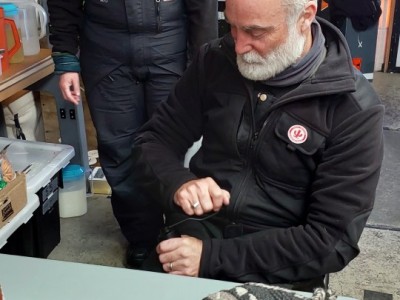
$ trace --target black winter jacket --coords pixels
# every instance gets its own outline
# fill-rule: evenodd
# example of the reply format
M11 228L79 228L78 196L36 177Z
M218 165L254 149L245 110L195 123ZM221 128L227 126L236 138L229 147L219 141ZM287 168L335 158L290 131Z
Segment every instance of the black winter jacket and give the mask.
M159 57L153 57L152 63L162 65L179 75L181 68L177 66L175 56L188 50L188 57L191 58L201 45L217 37L218 19L217 1L213 0L75 0L48 0L48 8L51 22L50 27L50 40L54 52L66 52L76 55L80 49L82 71L90 74L85 79L86 91L90 89L97 81L122 64L130 65L130 63L140 65L143 58L143 52L149 52L151 47L158 47ZM157 45L151 44L149 37L155 37L160 41Z
M326 41L327 56L314 75L297 86L273 96L268 86L243 79L236 66L232 39L228 35L215 46L209 46L186 71L166 103L162 104L151 120L146 124L138 138L133 151L137 169L136 179L148 191L162 201L167 211L179 210L172 201L175 191L184 183L192 179L210 176L222 187L231 193L230 205L222 211L232 222L243 224L250 234L228 239L213 239L203 241L200 276L241 281L254 281L274 283L303 281L341 270L360 252L357 243L372 209L383 155L382 122L384 109L372 87L360 72L355 73L345 39L337 29L325 21L319 19ZM202 146L190 161L190 170L183 168L182 159L188 148L203 135ZM256 97L260 92L272 99L263 109ZM296 135L305 135L304 139L296 140ZM259 108L264 112L257 118ZM291 134L293 128L302 129Z

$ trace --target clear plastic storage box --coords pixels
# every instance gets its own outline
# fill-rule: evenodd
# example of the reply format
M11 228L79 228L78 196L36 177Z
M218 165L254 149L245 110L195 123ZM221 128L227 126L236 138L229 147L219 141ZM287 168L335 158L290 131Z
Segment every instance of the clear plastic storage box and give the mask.
M34 212L38 209L41 204L40 199L36 193L44 187L49 184L53 177L64 167L69 163L75 152L73 147L69 145L47 143L41 142L24 141L20 140L4 138L0 137L0 150L9 144L11 145L7 148L7 156L11 163L15 171L22 171L26 169L27 197L28 195L27 204L10 222L0 229L0 249L7 243L7 240L13 233L17 229L23 224L28 222L31 218Z
M7 150L7 156L13 166L15 171L22 171L27 168L28 173L26 174L27 188L28 195L37 192L48 183L49 183L50 179L69 163L70 159L74 156L74 148L69 145L27 141L13 139L3 138L0 137L0 150L11 143Z

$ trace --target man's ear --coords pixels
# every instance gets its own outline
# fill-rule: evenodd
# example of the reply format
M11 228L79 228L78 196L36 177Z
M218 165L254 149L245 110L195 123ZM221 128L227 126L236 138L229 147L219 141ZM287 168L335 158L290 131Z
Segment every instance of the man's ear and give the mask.
M299 20L299 27L301 31L303 33L310 29L311 25L311 24L314 20L317 12L317 3L314 1L309 1L305 6L304 10Z

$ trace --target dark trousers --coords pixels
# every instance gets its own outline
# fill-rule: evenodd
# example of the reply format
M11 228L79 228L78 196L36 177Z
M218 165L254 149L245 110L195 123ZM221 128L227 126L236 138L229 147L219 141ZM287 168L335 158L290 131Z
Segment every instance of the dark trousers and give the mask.
M131 245L138 246L143 246L147 247L155 245L163 219L161 209L154 200L148 198L138 190L132 177L134 171L131 153L134 138L137 131L149 118L158 104L166 99L170 91L180 75L161 68L139 74L134 75L130 66L121 66L106 76L91 89L87 96L91 116L96 130L100 163L107 179L112 189L111 201L114 214L121 228L123 234Z

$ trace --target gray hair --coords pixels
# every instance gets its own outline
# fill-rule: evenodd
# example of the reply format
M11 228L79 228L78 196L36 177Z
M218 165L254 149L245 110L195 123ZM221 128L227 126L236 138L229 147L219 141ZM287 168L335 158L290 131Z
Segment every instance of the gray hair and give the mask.
M287 21L289 25L292 25L296 23L301 14L304 10L305 5L309 2L314 2L317 6L317 0L280 0L282 1L282 5L284 8L287 14Z

